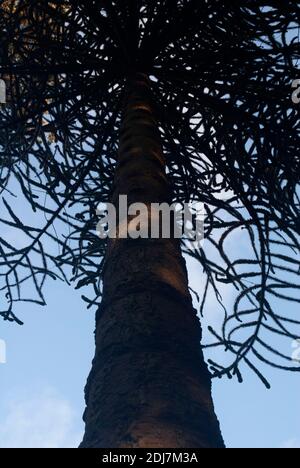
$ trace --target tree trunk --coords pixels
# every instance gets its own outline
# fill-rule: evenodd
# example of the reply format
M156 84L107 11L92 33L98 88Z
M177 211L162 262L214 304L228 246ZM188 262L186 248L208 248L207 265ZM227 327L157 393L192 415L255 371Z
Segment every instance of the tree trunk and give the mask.
M224 446L218 422L215 415L211 395L211 379L204 360L201 345L201 328L189 293L186 267L177 239L117 239L109 242L104 275L104 291L102 304L97 315L96 332L96 352L91 373L86 388L87 407L84 416L86 431L81 447L86 448L220 448ZM113 200L116 205L120 195L128 195L128 203L141 202L145 204L171 202L171 193L166 174L165 163L148 80L144 75L138 75L130 81L121 132L120 145L114 188Z

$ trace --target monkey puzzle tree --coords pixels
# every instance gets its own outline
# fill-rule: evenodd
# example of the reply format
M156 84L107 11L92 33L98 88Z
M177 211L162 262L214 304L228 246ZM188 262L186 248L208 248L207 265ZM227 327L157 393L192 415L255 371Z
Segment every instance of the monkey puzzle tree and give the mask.
M14 308L17 302L30 301L45 305L44 288L47 278L75 282L78 288L92 287L94 297L82 296L88 307L96 306L96 353L86 389L86 432L82 447L224 447L211 396L211 377L242 377L245 366L252 370L269 386L260 369L260 363L299 372L285 344L299 338L299 316L286 306L287 300L299 304L299 178L300 170L299 109L293 104L291 83L297 78L299 6L296 1L264 1L146 0L50 1L7 0L0 3L0 75L6 80L8 104L0 109L0 176L3 210L0 223L7 228L21 231L28 243L19 249L4 235L0 238L1 290L8 305L0 312L4 320L21 323ZM98 203L110 201L116 203L120 195L128 195L128 202L203 202L205 241L196 251L174 239L115 239L103 243L96 233ZM200 322L192 302L183 253L197 259L206 278L199 304L200 314L211 315L206 298L213 292L221 304L220 284L231 284L236 292L234 311L225 310L221 330L210 328L212 341L206 344L207 348L223 347L227 357L223 362L209 361L210 373L204 361ZM46 216L45 226L27 225L14 210L12 192L21 193L31 209ZM239 239L243 235L243 250L228 246L229 239ZM51 248L52 243L59 246L60 252Z

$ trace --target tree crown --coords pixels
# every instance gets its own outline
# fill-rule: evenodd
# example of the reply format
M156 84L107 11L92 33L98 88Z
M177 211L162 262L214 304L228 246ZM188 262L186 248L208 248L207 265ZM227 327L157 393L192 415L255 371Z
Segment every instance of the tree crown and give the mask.
M0 181L3 209L0 223L7 229L22 232L26 239L25 245L19 248L3 235L0 239L1 289L8 304L0 313L5 320L20 322L15 313L14 304L26 299L44 305L44 285L47 278L75 281L78 288L92 286L94 298L83 297L90 307L98 305L101 294L101 269L105 246L95 233L97 203L109 200L118 146L118 137L127 80L138 71L149 75L169 175L176 201L201 201L205 208L205 245L196 252L185 251L200 263L206 277L206 286L199 310L204 313L209 291L213 291L221 304L220 285L230 283L236 288L236 298L233 313L226 310L222 330L210 328L213 340L209 347L224 346L231 356L229 363L210 361L212 371L216 376L235 375L242 380L242 365L250 366L268 386L258 367L260 361L282 369L300 370L288 354L283 339L294 340L299 338L300 317L285 305L288 300L299 304L299 180L300 168L299 109L293 102L291 84L298 74L300 6L294 1L236 1L176 0L50 1L7 0L0 2L0 28L1 40L0 73L7 86L7 104L0 109ZM32 211L43 213L46 219L44 226L27 225L14 210L13 193L21 194ZM246 242L243 257L230 246L230 240ZM27 283L34 287L35 297L26 298ZM59 255L52 245L59 246Z

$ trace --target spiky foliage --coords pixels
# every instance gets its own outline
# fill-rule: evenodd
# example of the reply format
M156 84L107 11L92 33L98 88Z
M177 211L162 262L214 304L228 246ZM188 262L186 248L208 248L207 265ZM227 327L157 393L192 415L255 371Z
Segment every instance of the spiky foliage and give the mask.
M236 289L234 311L226 311L222 331L211 329L213 340L208 346L224 346L232 358L224 363L211 362L211 369L216 376L236 375L241 379L242 364L249 366L267 383L259 371L259 361L284 369L300 370L290 357L290 342L299 337L299 312L289 306L289 301L299 304L299 184L300 168L299 109L291 100L291 83L297 76L297 61L299 57L298 25L300 20L300 5L293 0L244 1L170 0L124 0L50 1L7 0L0 3L1 75L7 82L8 104L0 110L0 158L3 210L1 216L2 225L26 234L27 244L19 248L3 236L0 241L2 291L9 305L0 313L5 320L18 321L13 308L15 302L26 300L25 293L34 289L37 295L28 299L44 304L44 285L48 277L76 281L77 287L92 286L94 298L83 297L90 307L100 303L102 261L105 248L95 233L97 203L109 200L118 145L119 127L127 78L138 71L150 76L174 199L178 201L198 200L204 203L206 212L205 231L206 240L201 250L186 252L201 262L207 281L200 309L204 314L208 291L212 290L221 302L219 291L221 283L231 283ZM20 192L33 211L41 212L46 218L44 226L30 225L16 215L11 193ZM234 247L243 239L243 253ZM60 253L50 247L50 243L59 245Z

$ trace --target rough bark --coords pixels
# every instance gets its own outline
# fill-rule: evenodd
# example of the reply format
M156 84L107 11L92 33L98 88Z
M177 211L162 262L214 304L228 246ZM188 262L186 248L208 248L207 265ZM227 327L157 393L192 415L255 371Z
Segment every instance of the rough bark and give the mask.
M96 332L96 352L86 389L87 408L85 412L86 431L81 448L219 448L224 446L211 396L211 382L201 348L201 328L189 294L187 272L178 241L174 239L143 239L135 240L117 239L109 243L104 274L104 294L102 304L97 315ZM165 168L165 163L148 82L146 77L139 75L130 82L122 127L113 198L116 203L119 195L128 195L128 203L139 202L170 202L171 196Z

